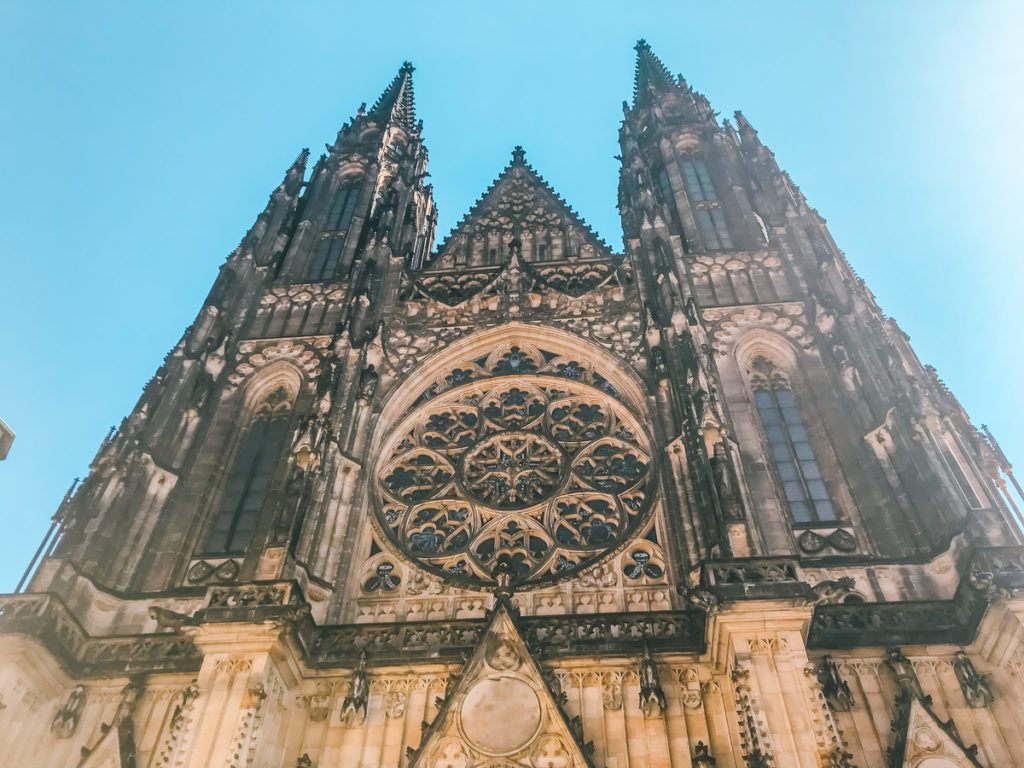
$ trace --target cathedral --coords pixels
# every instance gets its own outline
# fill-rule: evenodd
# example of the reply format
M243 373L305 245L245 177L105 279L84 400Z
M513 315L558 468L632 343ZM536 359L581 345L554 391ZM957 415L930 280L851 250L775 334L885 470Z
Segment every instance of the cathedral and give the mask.
M0 596L0 765L51 768L1007 768L1024 766L1024 537L1009 464L988 431L978 428L853 271L817 214L742 113L726 121L643 41L636 45L635 87L619 128L621 249L603 242L516 147L495 179L449 234L438 239L422 129L414 110L412 65L404 64L371 107L361 106L317 159L303 149L222 268L193 322L147 383L134 409L101 445L83 482L67 493L17 592Z

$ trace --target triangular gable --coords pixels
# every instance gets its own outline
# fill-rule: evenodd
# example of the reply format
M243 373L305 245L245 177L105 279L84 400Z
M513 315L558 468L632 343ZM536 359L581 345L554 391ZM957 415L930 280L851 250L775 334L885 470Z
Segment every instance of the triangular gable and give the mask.
M489 627L472 656L467 662L433 722L425 732L420 746L413 755L408 768L424 768L428 766L529 765L539 768L592 768L591 764L514 623L503 600L499 601Z
M985 768L976 756L977 746L964 746L952 721L942 722L931 708L931 697L921 699L904 690L897 698L893 729L896 733L896 742L889 755L889 765L894 768Z
M517 240L517 252L526 271L539 283L576 297L596 286L608 277L621 260L525 160L521 148L517 148L510 163L438 248L428 265L413 276L424 292L443 302L454 305L479 292L490 284L507 268L512 256L512 241ZM553 236L559 243L557 249L548 239Z
M136 768L136 750L134 738L134 731L131 717L125 717L115 726L107 728L96 745L83 755L82 759L76 768Z

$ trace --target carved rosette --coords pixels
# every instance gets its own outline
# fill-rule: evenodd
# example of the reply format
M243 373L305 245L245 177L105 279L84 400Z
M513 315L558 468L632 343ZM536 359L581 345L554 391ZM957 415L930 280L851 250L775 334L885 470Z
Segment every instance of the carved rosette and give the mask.
M560 376L539 373L544 357L511 346L488 363L453 371L446 382L431 387L385 444L376 480L376 521L391 543L409 560L449 580L476 587L493 584L492 570L500 555L509 556L517 583L541 584L572 575L618 549L635 534L648 515L655 473L651 443L639 420L601 384L604 378L564 361Z

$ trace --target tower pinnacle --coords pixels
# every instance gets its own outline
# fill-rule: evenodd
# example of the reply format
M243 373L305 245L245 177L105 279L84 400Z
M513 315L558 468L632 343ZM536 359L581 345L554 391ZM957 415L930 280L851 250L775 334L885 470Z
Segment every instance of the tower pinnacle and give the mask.
M643 99L645 94L651 89L658 90L667 90L675 87L675 81L667 68L652 50L646 40L640 38L635 47L637 53L634 86L634 103Z
M398 73L374 104L369 111L370 116L380 122L392 122L407 130L412 130L415 125L415 118L412 76L414 68L411 62L405 60Z

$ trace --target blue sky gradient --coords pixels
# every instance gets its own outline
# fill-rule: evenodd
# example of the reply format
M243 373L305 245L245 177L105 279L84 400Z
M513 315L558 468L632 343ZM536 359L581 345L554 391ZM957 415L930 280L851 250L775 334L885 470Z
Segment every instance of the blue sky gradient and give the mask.
M958 397L976 424L987 423L1012 460L1024 461L1024 417L1020 408L1022 251L1020 223L1024 210L1024 5L1017 2L631 2L404 3L292 2L63 3L10 0L0 5L0 302L4 327L0 349L0 415L18 434L9 458L0 464L0 592L12 589L72 478L83 475L106 431L130 411L144 385L194 316L217 272L303 145L317 154L364 100L371 104L405 59L414 61L417 114L423 119L443 237L508 161L512 145L523 144L528 161L619 251L622 235L615 206L621 101L631 96L635 39L645 36L672 72L681 72L725 117L740 108L823 217L858 273Z

